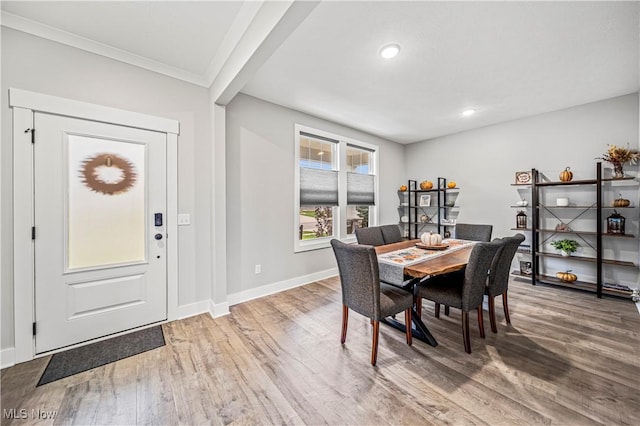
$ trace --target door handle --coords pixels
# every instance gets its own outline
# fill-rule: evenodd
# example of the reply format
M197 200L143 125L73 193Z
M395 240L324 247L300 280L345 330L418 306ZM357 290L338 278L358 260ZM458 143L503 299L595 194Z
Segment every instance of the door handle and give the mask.
M160 233L156 233L158 234L154 234L156 235L154 236L156 240L161 240L163 237L164 236Z

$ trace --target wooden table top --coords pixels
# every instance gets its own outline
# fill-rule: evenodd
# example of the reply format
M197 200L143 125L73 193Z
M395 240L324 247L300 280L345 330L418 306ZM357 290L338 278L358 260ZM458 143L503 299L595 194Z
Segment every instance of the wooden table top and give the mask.
M419 278L453 272L464 268L468 262L472 250L474 246L471 245L457 250L445 253L443 255L411 265L405 266L404 273L412 277ZM411 247L420 242L419 238L380 246L375 248L377 254L387 253L393 251Z

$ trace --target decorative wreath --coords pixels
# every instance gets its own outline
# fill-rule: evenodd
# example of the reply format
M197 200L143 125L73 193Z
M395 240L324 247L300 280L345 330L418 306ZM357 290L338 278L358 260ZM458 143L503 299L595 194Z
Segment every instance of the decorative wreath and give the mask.
M117 195L125 192L135 185L137 175L134 165L129 161L116 154L108 153L103 153L88 158L83 161L80 171L84 184L93 191L108 195ZM112 183L106 182L100 178L99 173L97 169L102 166L111 167L115 167L121 170L123 176L119 181Z

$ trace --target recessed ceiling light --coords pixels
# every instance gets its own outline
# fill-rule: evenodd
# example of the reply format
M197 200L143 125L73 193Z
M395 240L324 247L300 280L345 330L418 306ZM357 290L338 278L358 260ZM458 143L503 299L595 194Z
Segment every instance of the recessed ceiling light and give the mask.
M473 115L477 111L474 109L468 109L462 112L462 114L463 116L468 117Z
M388 44L382 47L380 51L380 54L383 58L388 59L395 58L393 57L397 56L400 51L400 47L398 44L392 43L393 44Z

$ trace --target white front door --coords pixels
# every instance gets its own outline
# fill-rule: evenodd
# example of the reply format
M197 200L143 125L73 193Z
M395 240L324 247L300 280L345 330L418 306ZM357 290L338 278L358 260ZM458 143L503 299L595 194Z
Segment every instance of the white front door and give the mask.
M162 133L42 113L35 113L34 179L35 227L35 343L37 354L167 319L166 192L166 134Z

